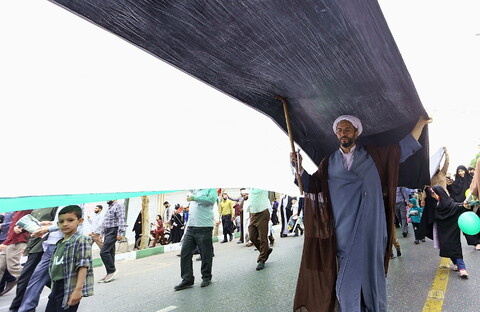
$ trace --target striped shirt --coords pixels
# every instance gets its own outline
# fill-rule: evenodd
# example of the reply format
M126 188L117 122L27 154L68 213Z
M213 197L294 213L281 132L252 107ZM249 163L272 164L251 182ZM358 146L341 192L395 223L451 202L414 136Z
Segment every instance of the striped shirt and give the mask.
M125 207L121 202L115 201L111 204L110 204L105 214L104 219L102 225L102 233L103 235L108 228L118 227L118 236L122 236L125 232L126 225L125 214Z

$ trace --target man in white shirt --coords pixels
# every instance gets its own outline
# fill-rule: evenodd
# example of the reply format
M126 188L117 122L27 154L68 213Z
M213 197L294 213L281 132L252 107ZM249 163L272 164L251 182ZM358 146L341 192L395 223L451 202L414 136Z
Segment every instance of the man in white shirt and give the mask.
M95 212L93 216L88 215L88 221L91 225L91 232L88 234L101 250L103 245L103 241L101 233L102 233L102 226L104 214L102 214L103 205L96 205L95 209L94 207L94 212Z

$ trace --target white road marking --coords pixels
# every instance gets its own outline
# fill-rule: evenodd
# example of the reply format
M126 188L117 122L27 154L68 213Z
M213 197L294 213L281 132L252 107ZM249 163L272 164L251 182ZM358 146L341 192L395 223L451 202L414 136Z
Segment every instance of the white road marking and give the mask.
M178 307L175 306L171 306L167 307L157 311L158 312L166 312L174 310Z

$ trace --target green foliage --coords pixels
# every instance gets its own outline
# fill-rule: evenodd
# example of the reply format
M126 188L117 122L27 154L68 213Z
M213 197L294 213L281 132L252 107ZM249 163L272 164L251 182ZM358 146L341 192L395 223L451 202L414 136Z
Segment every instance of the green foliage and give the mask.
M480 159L480 152L478 153L477 154L474 159L472 159L471 163L470 161L470 166L474 168L476 167L476 164L479 157Z

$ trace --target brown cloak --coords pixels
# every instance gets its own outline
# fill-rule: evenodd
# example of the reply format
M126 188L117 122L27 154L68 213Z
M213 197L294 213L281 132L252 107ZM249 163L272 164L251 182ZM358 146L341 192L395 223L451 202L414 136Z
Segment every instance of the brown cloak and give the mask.
M332 210L328 184L328 155L322 161L317 172L310 177L309 192L305 194L304 213L304 224L305 230L304 245L297 286L294 302L294 311L327 312L335 310L336 300L335 285L338 271ZM388 238L384 261L385 265L385 273L387 273L393 239L395 199L400 157L400 149L398 144L381 147L373 146L366 146L366 150L373 160L377 168L380 178L384 196L386 218ZM320 194L323 190L323 204Z

